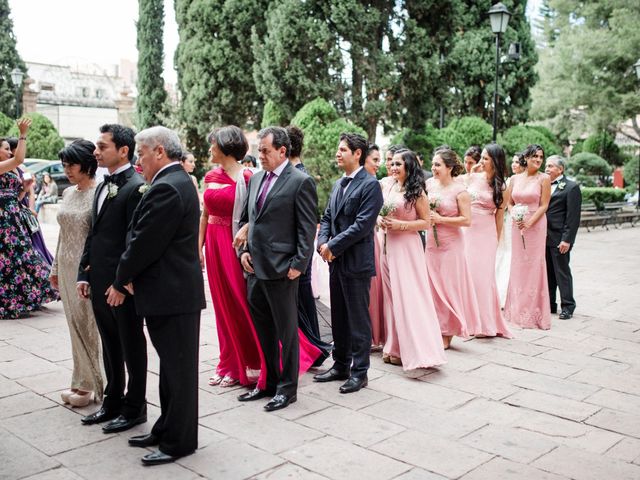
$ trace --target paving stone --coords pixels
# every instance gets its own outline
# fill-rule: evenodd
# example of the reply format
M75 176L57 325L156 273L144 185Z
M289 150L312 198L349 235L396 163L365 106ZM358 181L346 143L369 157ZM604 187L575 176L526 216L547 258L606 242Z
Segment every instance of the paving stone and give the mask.
M27 377L20 377L16 381L33 391L39 394L45 394L65 390L69 388L73 373L63 368L55 370L55 371Z
M529 463L555 448L558 444L547 437L543 435L525 430L501 426L489 425L476 431L461 439L462 443L474 448L491 453L516 462Z
M546 375L530 373L530 374L519 379L512 383L515 385L527 389L569 398L575 400L583 400L598 391L599 387L564 379L560 379Z
M203 390L199 390L198 407L198 413L199 417L205 417L209 415L240 407L242 404L236 400L238 399L212 394Z
M570 380L598 386L625 393L640 395L640 377L633 376L625 372L621 374L604 371L593 368L585 368L568 378Z
M402 474L393 480L446 480L446 477L418 468L415 468L403 474Z
M549 350L551 348L549 347L542 346L516 339L496 338L483 338L475 340L477 341L491 345L494 349L506 351L528 356L536 356Z
M28 357L32 354L23 350L12 345L5 345L0 347L0 362L5 362L12 361L23 358Z
M637 480L640 476L640 467L607 457L594 455L592 453L567 447L561 446L532 463L533 467L577 480L600 480L605 479L628 480Z
M463 414L481 419L484 419L485 423L490 423L500 425L510 425L517 421L524 416L530 414L529 410L504 403L481 398L478 398L451 412L453 418L459 414Z
M627 351L620 351L616 349L611 348L607 348L593 355L596 357L634 366L640 366L640 353L634 353Z
M591 355L604 349L604 346L599 342L590 342L591 336L581 342L568 341L563 338L551 336L546 336L532 342L537 345L554 348L560 350L581 353L587 355Z
M605 454L608 457L615 458L630 463L636 461L636 464L640 457L640 440L630 437L625 437L609 449Z
M503 400L509 404L527 408L538 411L547 413L572 420L581 421L589 417L601 409L601 407L588 404L581 402L539 392L523 390Z
M0 419L4 419L21 415L36 411L54 407L56 404L44 397L37 395L30 391L21 393L0 399Z
M506 383L503 383L495 379L490 380L469 375L462 375L457 372L451 372L441 371L420 379L426 382L469 393L475 395L496 400L500 400L519 391L519 389Z
M589 430L583 435L573 438L566 438L554 439L562 444L574 448L591 452L598 454L603 454L622 439L623 435L613 432L593 427L589 427Z
M59 467L31 476L25 478L24 480L83 480L82 478L73 472L63 467Z
M482 378L491 381L498 380L502 382L514 384L517 380L530 376L531 372L494 363L489 363L469 372L470 376Z
M288 463L276 468L252 477L251 480L325 480L328 478L305 469L297 465Z
M29 326L13 321L2 321L0 331L0 340L5 341L10 344L16 339L29 335L38 333L36 330Z
M623 411L630 413L636 413L640 412L640 396L623 393L606 389L602 389L584 400L585 402L599 405L613 409Z
M281 452L323 436L321 433L264 411L262 402L252 402L249 405L205 417L199 421L203 425L232 437L242 440L252 445L272 453Z
M350 394L340 394L338 389L341 384L340 382L330 382L324 383L316 382L298 390L297 392L338 405L355 410L361 409L389 398L389 395L371 388L371 381L368 387L362 389L356 393Z
M334 405L326 401L315 398L311 396L298 393L298 402L291 404L286 408L272 412L273 415L289 420L296 420L311 414L327 409Z
M328 435L332 435L360 446L366 447L370 446L405 430L405 428L395 424L361 412L356 412L338 406L334 406L314 414L299 419L298 423L322 432Z
M374 478L378 480L392 479L405 472L410 470L411 466L375 452L370 449L365 449L351 444L343 440L332 437L324 437L282 453L281 457L314 472L332 479L339 480L351 478Z
M68 330L51 334L39 331L28 336L15 338L10 343L38 357L51 362L56 362L72 358L71 351L70 340Z
M530 357L523 355L502 351L497 350L484 354L483 357L492 362L531 372L544 374L560 378L565 378L580 370L577 366L560 363L556 361L552 361L537 357Z
M515 419L510 425L514 427L520 428L535 432L541 433L559 441L563 438L570 439L584 437L593 427L578 422L539 412L521 409L528 413Z
M449 477L456 478L470 471L491 459L493 455L481 451L449 440L419 432L407 430L370 448L388 456L435 473Z
M31 357L15 359L14 361L0 363L0 374L10 379L15 379L35 375L64 370L54 363L39 358Z
M0 479L5 480L11 480L25 477L39 473L59 466L59 462L43 453L6 430L0 428L0 457L2 465L0 468Z
M607 338L605 337L592 336L587 339L579 343L589 346L597 351L601 351L607 348L614 349L612 350L637 354L639 346L637 342L627 341L627 340Z
M0 398L17 394L26 391L26 388L15 381L8 379L0 374Z
M489 479L510 480L562 480L566 478L551 473L545 472L527 465L510 461L502 458L496 457L463 476L460 480L485 480Z
M536 358L541 358L564 364L577 366L582 368L586 367L590 367L602 370L608 370L614 372L621 372L628 369L629 365L623 363L617 362L575 352L562 351L553 349L541 354Z
M438 371L449 371L454 370L460 372L469 372L489 363L484 359L476 356L470 352L464 352L451 350L447 350L446 355L447 355L448 363L441 369Z
M607 409L603 409L585 421L587 423L602 428L627 435L638 438L640 438L640 413L633 414Z

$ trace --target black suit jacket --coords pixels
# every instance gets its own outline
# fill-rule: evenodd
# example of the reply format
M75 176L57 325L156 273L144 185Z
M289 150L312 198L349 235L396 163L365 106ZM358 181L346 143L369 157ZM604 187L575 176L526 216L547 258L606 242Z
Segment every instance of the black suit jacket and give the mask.
M107 187L104 182L97 186L93 204L92 217L92 225L85 243L84 249L79 266L78 281L87 281L95 285L111 285L114 279L119 260L126 247L127 232L135 210L142 196L138 189L144 184L144 180L132 167L119 174L117 194L111 198L106 197L101 210L98 212L98 199L102 190Z
M580 222L581 208L581 204L582 200L580 188L576 183L563 177L550 198L549 206L546 213L547 221L547 236L546 245L550 247L557 247L561 241L567 242L573 247Z
M261 210L257 212L257 197L267 172L261 171L252 176L249 183L248 194L240 224L250 223L246 250L251 254L256 277L261 280L273 280L286 277L290 267L302 272L306 270L312 255L317 222L316 212L317 206L317 195L313 179L288 163L268 193Z
M350 183L339 204L337 200L338 189L342 188L339 181L335 184L326 209L321 220L317 246L327 243L332 254L336 257L330 264L331 273L336 270L341 274L351 278L371 277L376 275L375 267L373 235L377 217L383 204L383 198L381 188L378 181L362 168Z
M162 171L144 194L134 214L130 229L130 242L119 260L114 286L122 292L126 283L133 282L136 312L142 316L161 316L193 313L205 308L204 283L199 261L198 244L199 219L200 215L198 195L189 176L180 165L176 164Z

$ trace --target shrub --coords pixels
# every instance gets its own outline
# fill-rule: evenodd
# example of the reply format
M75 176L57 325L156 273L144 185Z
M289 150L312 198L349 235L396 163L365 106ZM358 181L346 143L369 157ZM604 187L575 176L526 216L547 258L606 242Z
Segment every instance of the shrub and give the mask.
M40 113L33 113L25 115L33 120L28 134L27 149L27 157L54 160L58 158L58 153L64 146L64 141L51 121ZM13 125L8 133L11 136L19 136L19 132L17 125Z
M637 189L638 185L639 164L640 160L637 155L628 159L624 165L624 179L626 183L634 188L633 192Z
M270 126L285 126L287 123L287 118L285 113L279 105L271 100L266 102L266 103L263 109L262 121L261 124L262 128Z
M599 133L589 136L584 142L582 151L596 154L606 160L610 164L616 166L620 166L624 164L625 157L618 146L615 142L615 137L610 133L606 131L601 131Z
M422 130L418 131L410 130L406 129L394 136L391 142L393 144L402 144L406 146L412 151L421 153L423 155L425 162L424 168L430 168L433 152L435 148L443 143L440 138L440 131L431 125L427 123ZM383 164L384 172L379 171L378 176L386 176L386 168Z
M490 124L478 117L464 117L459 119L455 119L446 127L439 131L439 136L440 144L447 144L462 158L468 147L472 145L478 145L481 147L492 141L492 128Z
M556 141L552 141L541 129L544 127L523 125L518 125L508 129L498 137L498 141L504 148L508 158L511 158L515 153L523 151L529 144L538 144L542 146L546 157L556 154L562 154L562 150Z
M15 123L11 118L4 114L5 113L0 112L0 137L7 136L8 133L11 128Z
M581 189L583 203L592 201L598 210L604 209L604 203L624 202L625 195L626 193L624 189L601 187L596 187L592 188L586 187Z
M291 124L298 126L304 131L312 122L318 121L325 125L326 125L338 119L338 115L336 109L324 99L320 98L316 98L306 104L299 110L291 121Z
M604 159L593 153L582 152L573 156L569 160L568 168L569 172L578 177L586 175L589 176L597 176L603 186L609 184L609 178L608 178L612 171L612 167Z

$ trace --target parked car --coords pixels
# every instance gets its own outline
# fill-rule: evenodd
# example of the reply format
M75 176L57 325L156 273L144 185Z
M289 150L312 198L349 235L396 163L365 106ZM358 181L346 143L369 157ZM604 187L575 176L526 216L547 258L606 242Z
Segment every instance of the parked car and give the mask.
M32 169L37 167L39 165L45 164L49 164L50 160L36 159L26 158L28 159L25 159L22 165L25 169L32 173L33 173Z
M37 163L26 168L30 171L36 180L35 188L35 192L38 193L42 185L42 180L44 173L48 173L58 186L58 193L60 197L63 191L68 187L72 185L71 184L64 173L61 161L57 160L53 161L48 161L41 163Z

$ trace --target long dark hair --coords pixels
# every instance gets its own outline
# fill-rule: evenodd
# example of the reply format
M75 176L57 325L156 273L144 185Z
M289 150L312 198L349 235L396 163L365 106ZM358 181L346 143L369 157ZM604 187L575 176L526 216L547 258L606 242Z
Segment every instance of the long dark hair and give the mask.
M400 155L404 163L406 174L406 178L404 184L405 194L404 192L405 205L409 206L413 206L425 190L424 176L419 165L416 153L407 149L399 150L393 155Z
M503 194L505 187L505 180L506 162L504 149L498 143L489 143L484 148L491 159L493 167L494 173L492 180L489 183L493 191L493 201L497 208L501 207L503 200Z

